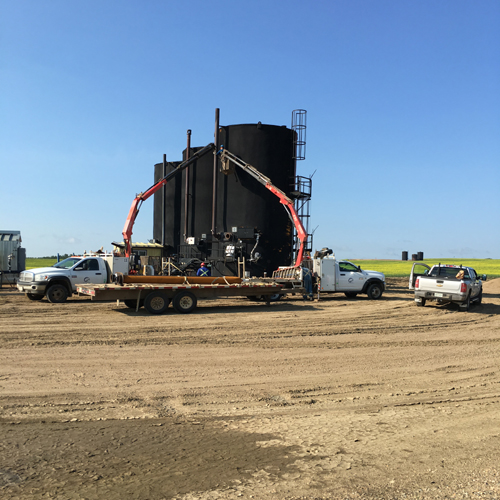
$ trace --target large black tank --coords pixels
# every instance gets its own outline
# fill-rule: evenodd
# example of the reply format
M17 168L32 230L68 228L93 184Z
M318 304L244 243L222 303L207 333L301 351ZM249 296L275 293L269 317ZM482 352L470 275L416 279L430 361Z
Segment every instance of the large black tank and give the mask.
M215 228L212 227L213 175L213 155L208 153L167 186L167 211L164 224L165 232L165 243L173 248L180 242L179 255L188 258L198 258L212 262L213 274L238 274L237 259L243 257L246 261L245 269L253 275L270 274L281 265L291 264L293 226L283 206L274 194L238 166L230 164L231 170L226 173L221 172L220 163L217 170L216 207ZM293 131L285 126L266 125L259 123L227 126L220 127L219 144L270 178L274 184L289 195L295 174L293 155ZM154 237L159 240L161 229L161 199L155 199L155 228ZM188 191L187 216L185 210L185 177L189 178ZM155 166L155 181L160 178L160 164ZM188 245L184 243L185 238L191 238Z

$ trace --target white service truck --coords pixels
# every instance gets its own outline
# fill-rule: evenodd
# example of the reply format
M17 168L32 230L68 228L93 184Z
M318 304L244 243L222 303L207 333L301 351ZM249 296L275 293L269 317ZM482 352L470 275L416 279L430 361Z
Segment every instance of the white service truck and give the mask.
M17 287L20 292L24 293L29 300L41 300L45 296L50 303L64 303L72 294L77 293L77 284L101 284L110 282L112 274L120 272L128 275L129 259L125 257L118 257L110 253L102 254L86 254L82 256L72 256L49 267L32 269L22 272L17 283Z
M379 299L385 290L386 284L385 275L380 272L368 270L364 270L360 267L348 261L341 260L337 260L332 250L325 248L316 252L312 261L312 270L317 283L317 290L319 294L326 293L344 293L347 297L351 298L355 297L359 294L366 294L371 299Z

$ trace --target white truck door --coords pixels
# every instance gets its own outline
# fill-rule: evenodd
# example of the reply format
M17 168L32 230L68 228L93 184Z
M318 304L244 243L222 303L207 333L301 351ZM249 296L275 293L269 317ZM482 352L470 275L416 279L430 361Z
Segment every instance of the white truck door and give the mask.
M415 262L412 267L412 268L409 280L409 289L412 290L415 288L415 284L416 280L419 276L422 276L427 275L431 267L423 263L419 262Z
M342 261L338 263L338 271L339 275L338 282L338 291L361 291L364 285L366 278L364 274L360 271L359 267L347 261Z
M73 289L75 289L77 284L95 284L104 283L106 278L99 264L99 260L93 258L89 258L79 262L71 271L70 279Z

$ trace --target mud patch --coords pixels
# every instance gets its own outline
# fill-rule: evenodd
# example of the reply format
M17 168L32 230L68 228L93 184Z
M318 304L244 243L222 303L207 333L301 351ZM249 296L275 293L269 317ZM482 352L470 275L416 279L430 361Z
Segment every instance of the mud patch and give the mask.
M2 424L0 428L3 438L0 446L3 463L0 472L1 498L86 498L90 499L165 498L200 490L220 489L243 482L260 471L275 477L294 472L294 463L297 458L298 447L280 445L276 435L248 433L227 429L217 422L163 419L157 420L56 423L24 423L17 425Z

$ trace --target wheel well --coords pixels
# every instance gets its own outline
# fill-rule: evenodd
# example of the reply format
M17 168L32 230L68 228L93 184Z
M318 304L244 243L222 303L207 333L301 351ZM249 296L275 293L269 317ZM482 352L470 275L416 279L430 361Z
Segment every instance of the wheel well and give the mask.
M56 279L54 280L50 280L47 285L46 290L52 286L55 285L61 285L65 287L68 293L68 297L72 295L72 288L68 280L60 279Z
M370 278L365 284L361 293L367 293L368 288L373 284L378 284L384 288L384 285L382 281L376 278Z

